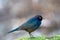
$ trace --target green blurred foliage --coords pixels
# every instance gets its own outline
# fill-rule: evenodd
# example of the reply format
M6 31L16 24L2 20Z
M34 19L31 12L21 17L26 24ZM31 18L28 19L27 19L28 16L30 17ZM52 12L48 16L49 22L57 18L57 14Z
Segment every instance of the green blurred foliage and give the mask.
M44 36L40 37L34 37L30 38L28 37L20 38L15 39L17 40L46 40L46 38L47 37ZM57 36L53 36L52 38L47 39L48 40L60 40L60 36L58 34Z

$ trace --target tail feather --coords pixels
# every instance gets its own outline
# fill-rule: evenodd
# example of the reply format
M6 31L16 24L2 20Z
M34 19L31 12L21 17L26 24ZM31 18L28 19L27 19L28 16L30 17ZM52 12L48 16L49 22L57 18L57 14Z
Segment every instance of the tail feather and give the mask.
M18 28L15 29L8 32L9 33L13 33L11 32L17 31L20 29Z

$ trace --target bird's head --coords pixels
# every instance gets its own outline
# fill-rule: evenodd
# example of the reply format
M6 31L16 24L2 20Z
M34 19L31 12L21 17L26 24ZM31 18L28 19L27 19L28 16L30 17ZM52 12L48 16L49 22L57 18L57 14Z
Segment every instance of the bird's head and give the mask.
M35 16L38 20L42 21L43 17L41 15L37 15Z

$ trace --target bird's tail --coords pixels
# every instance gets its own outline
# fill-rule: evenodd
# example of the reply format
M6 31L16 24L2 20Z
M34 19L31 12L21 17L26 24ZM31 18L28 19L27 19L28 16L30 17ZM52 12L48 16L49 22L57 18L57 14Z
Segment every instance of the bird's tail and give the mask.
M15 28L17 29L14 29L8 32L8 33L12 33L12 32L20 30L18 29L20 28Z

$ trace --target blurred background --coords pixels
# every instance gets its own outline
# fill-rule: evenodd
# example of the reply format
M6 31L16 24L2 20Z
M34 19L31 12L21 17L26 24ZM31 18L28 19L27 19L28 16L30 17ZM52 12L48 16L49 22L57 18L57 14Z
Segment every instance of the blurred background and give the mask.
M36 37L37 36L46 35L46 37L51 37L55 34L56 34L60 35L60 1L58 0L0 0L0 40L14 40L19 37L23 37L26 36L26 33L28 37L29 36L28 32L24 31L20 30L22 31L17 31L13 33L9 34L6 35L7 32L19 26L29 19L31 17L37 15L42 15L44 18L41 25L41 28L37 29L36 31L32 32L32 35Z

